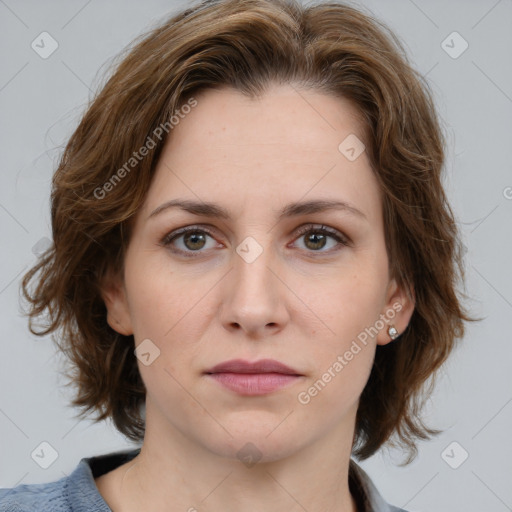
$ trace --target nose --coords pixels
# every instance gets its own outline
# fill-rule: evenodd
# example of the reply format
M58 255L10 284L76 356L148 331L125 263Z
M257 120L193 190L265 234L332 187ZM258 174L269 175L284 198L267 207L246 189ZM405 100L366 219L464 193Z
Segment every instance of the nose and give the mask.
M232 331L240 330L250 337L259 339L282 330L288 320L288 311L286 306L287 290L277 258L273 256L271 247L256 243L252 238L248 245L240 244L239 252L234 252L233 257L232 270L227 274L223 292L223 298L220 312L222 324L227 330ZM252 261L254 251L263 251Z

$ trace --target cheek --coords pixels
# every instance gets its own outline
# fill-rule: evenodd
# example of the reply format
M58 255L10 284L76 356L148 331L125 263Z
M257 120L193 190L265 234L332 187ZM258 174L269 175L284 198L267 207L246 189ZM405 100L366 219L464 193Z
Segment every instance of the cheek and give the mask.
M142 255L127 262L126 281L130 303L130 313L136 346L144 342L156 356L149 365L145 365L142 359L138 361L139 371L146 386L151 395L173 401L186 399L182 386L188 387L190 379L200 370L196 362L201 359L201 354L204 349L203 341L205 329L216 309L212 305L208 294L218 280L218 276L209 277L203 273L196 276L177 271L171 271L168 260L161 257L142 261ZM201 409L195 412L201 415ZM148 338L152 343L145 342ZM195 404L189 404L193 409Z
M322 293L318 293L318 287L307 285L307 290L301 284L304 296L314 298L309 303L311 308L323 322L326 329L327 337L335 345L354 337L366 328L374 325L380 314L385 303L387 273L383 271L378 265L363 265L359 267L353 266L345 272L343 269L330 279L323 281ZM321 332L315 329L318 334Z
M136 341L146 338L154 338L156 343L163 344L186 324L190 327L196 325L190 318L196 316L201 308L201 301L211 286L207 276L196 278L192 276L184 277L183 273L172 268L164 253L147 254L142 251L130 259L127 256L126 269L126 285L128 290L130 314Z
M355 406L368 380L374 360L376 345L373 328L379 318L382 296L380 288L370 281L356 279L341 279L324 294L313 307L320 312L320 316L328 329L315 329L314 337L304 348L309 354L309 360L314 361L315 371L298 393L297 400L301 407L305 407L305 411L315 409L322 410L327 426L335 423L344 412Z
M309 330L314 336L308 349L312 358L317 364L317 372L314 381L320 380L312 391L311 395L324 397L316 402L328 404L333 400L353 400L362 392L371 371L376 347L375 336L381 324L379 320L385 300L385 292L387 281L386 267L375 260L364 263L361 257L359 270L352 267L350 272L339 272L339 278L330 280L324 288L324 293L320 294L312 288L307 291L302 287L305 296L316 297L308 304L321 320L322 326L317 328L316 321L314 330Z

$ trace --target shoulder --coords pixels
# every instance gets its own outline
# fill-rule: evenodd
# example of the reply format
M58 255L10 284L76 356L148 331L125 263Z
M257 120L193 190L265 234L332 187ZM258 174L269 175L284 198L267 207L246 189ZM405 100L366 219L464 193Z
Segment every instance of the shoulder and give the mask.
M0 489L0 512L89 512L93 510L97 512L112 512L99 492L94 479L99 476L134 458L140 452L139 448L135 450L122 451L93 457L82 458L72 473L54 482L37 484L25 484L10 488Z
M66 477L55 482L40 484L27 484L21 485L11 488L4 488L0 489L0 512L32 512L35 510L42 512L67 512L71 510L67 501L65 493Z

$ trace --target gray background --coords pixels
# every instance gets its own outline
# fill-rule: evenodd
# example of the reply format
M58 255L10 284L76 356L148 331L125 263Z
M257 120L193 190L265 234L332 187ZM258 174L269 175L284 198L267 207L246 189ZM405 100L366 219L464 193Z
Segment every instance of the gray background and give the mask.
M472 298L468 303L473 313L486 319L470 326L461 345L439 375L437 388L425 411L431 424L445 431L432 441L419 444L419 457L405 469L395 466L401 459L400 451L385 451L362 463L387 500L410 511L441 512L455 510L497 512L512 510L512 407L510 319L512 315L512 228L512 0L453 1L367 0L360 3L389 25L404 42L414 65L428 78L449 136L446 185L467 246L467 292ZM60 153L109 60L141 32L186 3L171 1L30 1L0 0L1 76L0 80L1 136L1 163L0 218L2 249L0 253L0 310L2 327L0 369L0 487L52 481L70 473L80 458L132 447L108 422L77 421L68 402L72 395L58 372L63 362L49 338L32 337L19 310L18 293L20 278L34 261L39 250L51 236L49 217L50 180ZM60 46L48 59L42 59L30 46L42 31L48 31ZM59 453L49 469L40 468L30 455L45 440ZM446 37L456 30L470 46L455 59L444 50L459 53L463 40ZM456 469L450 467L461 463L464 449L470 456Z

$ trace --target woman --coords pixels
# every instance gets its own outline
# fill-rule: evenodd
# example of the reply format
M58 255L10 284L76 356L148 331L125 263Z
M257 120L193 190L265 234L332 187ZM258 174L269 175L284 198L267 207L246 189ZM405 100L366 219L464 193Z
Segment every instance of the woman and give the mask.
M54 244L23 280L23 290L30 305L30 321L48 310L49 326L37 334L59 331L58 346L70 357L77 394L74 404L102 419L112 418L119 431L142 446L136 450L83 459L71 475L53 483L24 485L0 491L1 510L201 511L218 510L396 511L351 456L364 460L393 439L414 459L415 441L437 433L418 417L426 385L464 334L464 320L470 320L459 301L455 285L463 276L457 228L440 180L444 161L444 141L428 87L409 65L402 47L383 24L340 2L307 7L286 0L207 0L169 19L134 45L90 106L67 145L53 180L51 212Z

